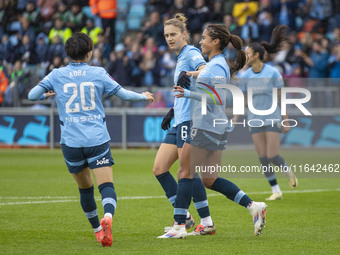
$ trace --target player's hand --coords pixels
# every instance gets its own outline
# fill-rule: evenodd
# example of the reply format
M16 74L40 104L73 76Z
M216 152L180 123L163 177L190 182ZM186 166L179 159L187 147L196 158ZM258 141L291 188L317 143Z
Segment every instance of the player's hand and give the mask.
M163 130L167 130L170 126L171 121L174 116L174 108L171 108L169 112L167 113L163 119L162 124L161 122L161 127Z
M146 101L150 101L150 103L152 103L154 99L153 96L153 94L149 92L143 92L142 94L146 96L147 97Z
M288 126L282 126L282 130L281 128L283 134L286 134L290 129L290 127Z
M185 97L184 96L184 89L182 87L178 86L175 85L173 91L174 92L178 92L180 93L176 93L174 96L177 98Z
M191 82L189 77L186 71L182 71L179 75L178 78L177 85L182 87L183 88L189 89L190 85Z
M57 94L53 91L49 91L46 93L44 93L46 97L46 99L56 95Z

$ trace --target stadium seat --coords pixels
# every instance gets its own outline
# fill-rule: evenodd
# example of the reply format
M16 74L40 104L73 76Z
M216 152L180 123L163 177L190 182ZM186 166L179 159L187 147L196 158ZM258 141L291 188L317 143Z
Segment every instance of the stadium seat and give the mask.
M136 4L135 5L131 5L130 7L129 14L128 13L129 18L131 17L135 17L144 18L146 9L144 5Z
M139 30L141 27L141 22L142 18L133 16L132 16L128 18L128 29L131 30Z

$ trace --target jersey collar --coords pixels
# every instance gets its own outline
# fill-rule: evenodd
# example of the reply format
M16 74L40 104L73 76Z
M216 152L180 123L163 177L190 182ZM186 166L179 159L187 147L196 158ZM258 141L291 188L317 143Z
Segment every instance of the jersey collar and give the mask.
M179 53L177 57L177 60L181 54L186 47L190 45L187 44L183 47L182 48Z

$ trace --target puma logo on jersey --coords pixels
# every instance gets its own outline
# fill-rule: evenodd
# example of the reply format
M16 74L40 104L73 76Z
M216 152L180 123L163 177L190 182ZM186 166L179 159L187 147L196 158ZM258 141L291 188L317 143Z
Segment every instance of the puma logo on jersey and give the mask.
M96 165L100 165L107 164L109 163L109 159L106 159L105 157L101 160L97 160Z

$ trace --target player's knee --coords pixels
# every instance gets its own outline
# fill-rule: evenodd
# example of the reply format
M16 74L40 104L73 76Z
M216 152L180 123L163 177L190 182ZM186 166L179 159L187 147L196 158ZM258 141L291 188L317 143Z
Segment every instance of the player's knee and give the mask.
M202 181L205 187L209 189L211 189L212 186L215 180L214 178L203 178Z
M164 173L168 171L168 169L165 169L159 166L155 166L154 164L153 171L154 175L157 176Z

